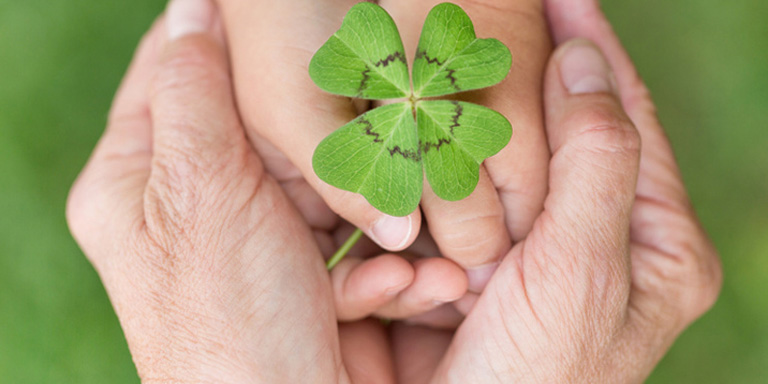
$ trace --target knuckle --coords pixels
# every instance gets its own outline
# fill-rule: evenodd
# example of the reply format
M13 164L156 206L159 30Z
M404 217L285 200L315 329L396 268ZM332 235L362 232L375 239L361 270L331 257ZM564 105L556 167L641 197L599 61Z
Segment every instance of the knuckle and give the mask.
M168 208L165 204L170 204L174 211L193 211L198 205L200 197L193 183L208 184L207 175L201 172L196 160L188 159L177 160L167 158L162 160L156 160L152 170L152 175L148 183L146 198L151 201L157 201L158 208Z
M447 256L455 260L465 267L475 267L500 258L511 246L505 230L504 217L497 212L485 215L479 215L453 222L437 239L441 249ZM477 234L486 234L481 237Z
M243 174L253 174L255 170L261 169L258 159L251 153L245 143L238 143L227 146L226 150L206 151L196 151L200 144L198 139L187 137L190 135L179 135L173 140L168 140L162 151L155 152L152 162L152 176L149 181L149 186L168 192L171 197L185 201L193 197L206 196L211 192L217 192L225 188L229 185L237 185L232 180L239 180ZM261 175L257 171L255 175Z
M82 242L82 238L89 232L86 229L87 218L88 216L87 212L91 209L82 180L78 179L73 185L69 192L67 199L65 213L67 223L73 236L80 242Z
M668 303L675 311L682 326L689 324L707 312L716 302L722 285L723 275L722 270L716 250L704 235L693 237L685 244L681 246L673 257L674 263L667 268L669 281L672 285L667 287L667 297Z
M216 238L217 234L211 232L212 223L219 223L227 213L237 214L253 201L254 197L262 194L266 174L258 162L258 158L246 151L238 155L233 151L225 157L232 160L208 160L186 155L182 152L175 155L165 155L163 159L156 159L153 164L152 171L144 196L144 214L148 231L164 249L172 248L173 244L193 243L197 241Z
M631 121L624 115L619 115L607 108L598 107L584 110L570 116L568 123L578 127L574 133L574 140L593 150L601 152L624 154L639 157L641 145L641 138Z
M111 199L117 194L104 180L104 171L98 167L87 166L72 186L67 197L65 212L66 221L72 235L91 261L90 255L97 249L96 245L102 242L100 238L104 231L105 217L115 209ZM121 221L129 220L127 217L119 217Z
M186 135L174 135L173 140L166 140L162 150L156 152L153 161L153 167L166 177L172 177L178 182L195 180L195 178L203 178L206 182L213 175L219 173L228 163L234 157L232 153L224 152L202 151L196 150L200 145L197 140ZM184 127L174 127L166 131L184 131ZM185 125L184 121L171 124Z
M690 313L691 321L701 316L709 310L717 301L722 286L723 276L722 268L717 253L712 246L708 245L705 249L701 250L697 257L700 261L691 273L691 277L692 303Z

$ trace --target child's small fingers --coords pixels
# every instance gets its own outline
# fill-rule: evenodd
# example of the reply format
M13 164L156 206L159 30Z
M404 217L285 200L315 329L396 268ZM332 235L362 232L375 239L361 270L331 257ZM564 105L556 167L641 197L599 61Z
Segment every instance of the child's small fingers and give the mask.
M468 284L466 275L463 269L450 260L442 258L429 258L416 260L413 265L415 275L411 284L397 295L395 299L387 303L374 313L378 316L387 318L400 319L415 316L432 310L443 304L451 302L460 298L466 293Z
M511 248L511 240L505 224L505 211L498 194L484 167L480 166L479 182L475 190L469 197L459 201L446 201L436 196L429 186L425 186L425 192L422 201L423 212L429 224L429 231L439 248L442 256L452 260L467 270L484 269L498 262ZM472 283L473 290L479 291L488 283L487 279Z
M413 266L401 257L389 254L385 254L368 260L363 260L359 258L345 258L332 270L331 275L337 318L342 321L350 321L362 319L393 300L414 281L414 271Z

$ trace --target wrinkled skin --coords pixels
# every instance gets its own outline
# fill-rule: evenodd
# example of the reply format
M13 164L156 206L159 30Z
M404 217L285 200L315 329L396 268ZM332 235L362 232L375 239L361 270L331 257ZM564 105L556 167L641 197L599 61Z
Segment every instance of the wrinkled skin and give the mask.
M321 257L349 232L333 211L369 232L379 218L360 198L334 190L313 179L308 161L313 144L356 113L348 100L323 95L308 82L306 63L314 50L334 31L351 2L271 2L219 1L227 38L211 4L203 0L177 0L144 39L114 103L106 132L71 191L67 212L73 234L101 276L122 325L140 376L145 383L259 382L359 382L363 383L490 382L642 382L685 326L705 312L717 297L722 275L716 253L697 221L652 103L624 50L593 1L579 0L460 2L476 23L479 35L505 38L519 64L503 85L465 96L504 112L516 128L514 143L487 163L478 191L462 203L444 203L426 194L422 206L432 240L422 234L406 257L379 253L371 243L365 244L328 276ZM432 2L381 2L399 23L407 48L413 49L420 25ZM359 320L371 314L409 319L386 328L374 320ZM420 219L415 212L405 241L392 249L406 246L416 238ZM546 64L549 49L544 9L557 49ZM589 60L573 61L575 51L594 53ZM446 258L418 258L439 252ZM484 271L464 272L491 263ZM196 2L197 9L178 4Z

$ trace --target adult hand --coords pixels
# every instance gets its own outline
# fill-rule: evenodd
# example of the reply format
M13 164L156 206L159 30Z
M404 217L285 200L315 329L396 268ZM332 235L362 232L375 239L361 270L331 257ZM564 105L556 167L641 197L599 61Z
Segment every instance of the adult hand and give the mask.
M72 232L103 281L122 326L140 377L144 383L257 382L304 382L308 376L321 383L348 382L363 373L386 381L392 374L388 354L367 346L385 341L384 335L369 323L349 324L338 334L331 283L312 233L277 183L264 169L261 161L248 142L235 109L222 33L217 34L211 2L178 0L170 4L166 22L158 22L144 40L114 102L106 131L71 192L66 213ZM339 337L349 355L343 358L356 368L348 374L343 364Z
M312 228L319 232L333 231L340 223L334 212L358 227L386 250L401 250L414 242L422 222L420 209L405 218L389 217L371 207L362 196L331 187L317 178L311 166L312 152L323 138L352 119L369 106L325 93L312 82L308 74L308 65L313 54L339 27L345 14L358 0L303 0L269 1L219 0L230 46L237 99L250 140L264 158L266 168L279 180ZM435 197L427 185L421 205L432 235L443 258L420 259L413 269L413 278L407 295L398 295L387 305L400 310L388 312L389 316L412 314L433 308L435 302L451 301L457 297L444 292L461 292L469 282L470 289L479 293L500 257L507 253L513 242L524 238L541 209L546 191L548 150L543 127L541 81L546 59L551 49L541 0L490 1L456 0L474 20L479 37L497 37L511 49L515 62L508 78L501 85L463 95L467 99L493 107L506 115L512 123L515 131L511 144L484 164L477 190L468 198L459 202L447 202ZM392 14L400 29L409 57L413 58L419 32L428 11L438 0L415 1L381 0L380 4ZM401 259L389 258L377 261L376 268L366 265L372 261L355 260L361 281L391 277L404 270ZM422 287L433 287L433 291L423 291Z
M401 383L444 382L548 382L623 383L643 382L680 332L715 303L721 282L721 271L717 255L693 212L672 153L647 91L594 0L548 0L547 11L558 47L548 66L544 88L547 135L552 155L549 165L549 190L543 210L526 238L514 246L475 303L463 302L467 317L455 334L422 328L399 325L393 332L393 341Z

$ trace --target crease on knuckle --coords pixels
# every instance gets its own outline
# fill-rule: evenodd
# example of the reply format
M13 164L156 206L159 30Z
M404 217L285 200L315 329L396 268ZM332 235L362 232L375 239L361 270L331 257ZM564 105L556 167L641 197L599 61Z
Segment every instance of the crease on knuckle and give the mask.
M657 116L657 109L652 98L651 92L638 73L634 71L627 81L626 90L623 97L625 103L630 111L631 110L640 111L643 116Z
M691 322L705 313L716 303L722 286L723 274L721 265L717 253L712 245L706 242L704 246L699 246L693 245L689 247L689 255L683 259L688 261L684 267L686 271L682 278L686 288L687 293L688 303L684 321ZM695 244L701 244L701 241Z
M247 174L260 180L263 176L263 169L260 163L244 145L236 145L225 151L218 151L195 153L193 148L183 143L167 145L163 151L155 154L152 163L152 171L147 190L153 193L148 193L145 197L165 199L167 207L174 208L177 213L191 214L195 212L195 207L202 206L207 207L220 198L222 194L231 193L233 189L246 188L243 183L251 178L241 176Z
M674 324L673 329L680 331L708 311L717 300L722 282L722 273L719 262L715 261L710 263L700 261L701 249L690 243L677 246L685 254L661 255L657 257L667 257L669 263L663 265L655 272L661 280L656 295L657 305L663 309L655 311L655 315L647 317L655 324Z
M147 239L156 251L146 255L151 259L147 261L156 264L167 264L171 269L175 269L176 261L194 248L193 237L195 230L195 205L187 202L182 203L175 199L169 199L162 195L163 191L157 191L159 195L154 198L150 198L145 206L145 217ZM148 191L148 195L154 194L152 191Z
M153 167L161 167L165 169L165 173L173 172L184 178L191 179L195 177L202 177L207 182L216 175L226 171L234 165L241 165L247 153L243 145L233 144L219 150L197 150L201 145L205 146L206 138L189 137L195 130L186 130L182 127L187 123L179 120L179 127L170 128L174 131L184 132L184 135L174 135L173 140L165 140L165 145L161 151L157 151L154 155ZM211 142L210 146L221 144Z
M244 153L242 157L218 168L210 169L201 173L196 170L194 165L187 165L183 172L177 167L169 167L162 165L153 168L153 173L145 191L144 216L148 235L168 254L194 253L194 247L206 247L213 250L212 245L219 241L220 234L211 229L211 223L218 223L222 225L233 218L248 214L248 210L256 198L273 195L271 191L264 192L265 180L268 176L258 162L258 158L249 153Z
M509 249L503 212L499 209L491 213L462 218L452 222L438 242L442 248L448 249L447 255L461 259L464 267L480 265L499 258ZM486 234L479 237L478 234Z
M635 157L639 157L641 146L640 136L632 123L627 118L619 118L613 113L598 108L582 112L573 116L570 123L575 124L580 128L574 132L570 141L584 149L595 152L617 154L624 154Z

